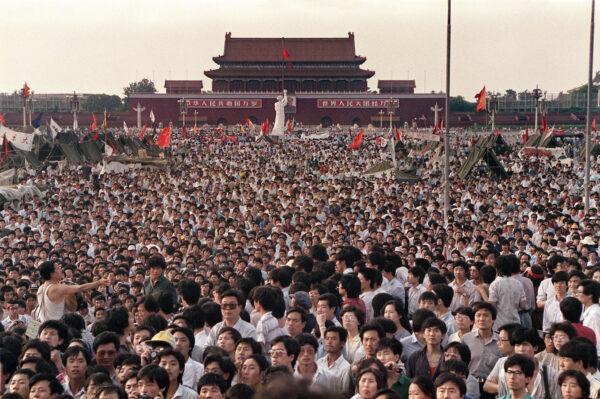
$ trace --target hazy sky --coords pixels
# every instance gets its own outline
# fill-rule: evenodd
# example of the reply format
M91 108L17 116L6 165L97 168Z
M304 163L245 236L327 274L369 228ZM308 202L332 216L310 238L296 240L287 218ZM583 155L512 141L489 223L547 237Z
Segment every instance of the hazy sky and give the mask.
M2 38L0 42L0 92L10 92L21 87L25 80L35 92L83 92L120 94L130 82L146 77L153 79L160 92L164 92L164 79L203 79L205 88L210 88L210 81L202 72L215 68L212 57L222 54L225 32L231 31L233 37L345 37L350 30L355 33L357 54L368 57L364 67L377 72L368 85L375 89L378 79L416 79L417 92L440 90L445 84L446 0L189 0L44 0L2 1ZM451 93L472 97L485 83L489 90L532 89L537 84L543 89L553 93L569 89L587 81L590 8L591 0L454 0L452 16L452 66ZM596 66L600 62L595 50Z

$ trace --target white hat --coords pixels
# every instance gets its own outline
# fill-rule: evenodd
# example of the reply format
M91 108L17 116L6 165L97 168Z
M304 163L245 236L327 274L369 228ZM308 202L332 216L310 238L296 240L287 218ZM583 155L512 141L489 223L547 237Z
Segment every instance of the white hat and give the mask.
M581 244L586 245L595 246L596 244L596 243L592 238L591 236L586 236L581 242Z

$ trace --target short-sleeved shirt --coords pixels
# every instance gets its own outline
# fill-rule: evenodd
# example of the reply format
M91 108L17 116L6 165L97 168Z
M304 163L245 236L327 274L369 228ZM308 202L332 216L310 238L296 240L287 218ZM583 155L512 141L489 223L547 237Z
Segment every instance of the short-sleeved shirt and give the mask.
M462 342L468 346L471 351L471 361L469 365L470 374L477 378L487 378L494 367L498 359L502 356L497 346L498 338L497 334L493 333L491 338L486 343L482 337L481 338L478 328L462 336Z

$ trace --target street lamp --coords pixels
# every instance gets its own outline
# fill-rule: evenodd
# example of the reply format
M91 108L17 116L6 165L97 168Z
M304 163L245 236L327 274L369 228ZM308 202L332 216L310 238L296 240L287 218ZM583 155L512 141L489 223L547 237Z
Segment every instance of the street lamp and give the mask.
M183 99L178 100L178 101L180 108L180 112L182 116L182 120L183 124L181 125L185 126L185 117L187 113L188 108L188 104L184 97Z
M489 114L490 112L491 117L492 127L492 132L496 131L495 130L495 115L498 110L498 98L500 94L497 92L491 92L489 95L490 99L487 103L487 110Z
M77 118L77 114L80 110L80 103L77 95L75 91L74 91L73 95L70 100L70 106L71 111L73 114L73 128L75 131L78 127Z
M536 87L532 92L532 95L535 101L535 105L534 130L536 133L538 130L538 103L543 94L542 90L538 88L537 84Z
M197 127L197 119L198 111L196 110L194 110L194 129L198 128Z
M32 113L34 102L35 101L34 98L34 91L31 91L31 94L27 100L28 104L28 111L29 121L29 125L32 126Z
M380 129L382 129L383 117L384 114L385 116L385 111L382 109L381 109L378 114L380 115Z
M391 140L391 147L390 145L392 161L395 170L397 163L395 151L395 135L392 131L393 114L394 115L395 114L394 109L397 107L393 98L390 98L387 105L387 110L390 120L389 119L390 125L390 133L391 137L389 137L389 140Z

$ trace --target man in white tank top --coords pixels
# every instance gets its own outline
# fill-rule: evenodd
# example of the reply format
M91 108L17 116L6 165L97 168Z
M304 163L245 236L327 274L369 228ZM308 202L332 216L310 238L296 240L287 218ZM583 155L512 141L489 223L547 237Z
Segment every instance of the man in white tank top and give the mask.
M38 307L32 313L33 318L41 322L48 320L58 320L65 314L65 298L69 295L74 295L80 292L97 288L102 285L109 285L108 279L100 279L91 283L79 285L68 285L61 283L63 276L62 268L61 264L53 261L46 261L41 264L38 270L44 283L38 288L37 295Z

